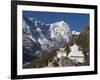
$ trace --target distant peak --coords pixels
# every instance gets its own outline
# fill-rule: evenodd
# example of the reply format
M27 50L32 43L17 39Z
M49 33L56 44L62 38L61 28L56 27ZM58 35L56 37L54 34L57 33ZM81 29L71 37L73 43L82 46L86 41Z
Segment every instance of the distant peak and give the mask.
M72 32L73 35L79 35L81 33L74 30Z

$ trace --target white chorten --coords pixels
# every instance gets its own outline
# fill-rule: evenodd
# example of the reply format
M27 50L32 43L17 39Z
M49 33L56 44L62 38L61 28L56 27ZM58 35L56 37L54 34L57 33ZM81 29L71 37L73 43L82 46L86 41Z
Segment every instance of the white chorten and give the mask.
M68 58L72 60L76 63L78 62L83 63L84 61L85 56L83 55L82 51L79 50L79 46L76 46L78 45L74 43L73 46L69 47L71 48L71 52L68 54Z

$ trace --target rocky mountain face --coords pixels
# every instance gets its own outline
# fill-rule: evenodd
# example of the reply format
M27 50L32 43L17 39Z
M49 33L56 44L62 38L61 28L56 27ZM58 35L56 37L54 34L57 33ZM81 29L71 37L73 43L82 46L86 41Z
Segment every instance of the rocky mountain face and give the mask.
M50 24L46 24L42 22L36 20L34 17L30 18L29 18L25 16L23 16L23 25L22 23L23 29L22 28L23 32L23 63L29 62L30 61L34 59L40 58L40 56L44 53L50 53L55 50L61 47L64 47L65 44L70 42L70 41L72 38L72 34L68 24L67 23L63 21L57 22Z

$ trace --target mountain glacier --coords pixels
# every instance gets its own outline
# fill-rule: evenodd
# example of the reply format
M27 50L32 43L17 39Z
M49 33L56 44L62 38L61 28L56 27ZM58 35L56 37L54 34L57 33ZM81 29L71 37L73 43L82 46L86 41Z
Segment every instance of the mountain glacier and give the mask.
M35 58L40 56L42 53L51 52L56 49L61 48L59 47L64 47L64 45L70 41L72 37L72 33L70 29L68 24L67 23L63 21L57 22L50 24L46 24L35 19L34 17L30 18L29 18L25 16L23 16L22 29L23 27L23 58L25 62L29 61L35 57ZM29 59L29 60L27 59L28 57Z

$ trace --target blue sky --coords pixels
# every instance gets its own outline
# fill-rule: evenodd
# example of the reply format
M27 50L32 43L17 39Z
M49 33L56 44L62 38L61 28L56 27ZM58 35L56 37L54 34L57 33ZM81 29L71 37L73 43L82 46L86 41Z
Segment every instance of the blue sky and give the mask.
M83 28L84 30L84 28L88 23L89 25L89 14L84 14L80 13L82 14L78 13L62 13L58 12L60 13L56 12L58 13L54 12L43 12L29 11L23 11L23 15L25 15L27 17L33 17L42 22L49 24L60 21L62 21L62 20L69 24L69 25L71 29L71 30L82 31Z

